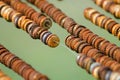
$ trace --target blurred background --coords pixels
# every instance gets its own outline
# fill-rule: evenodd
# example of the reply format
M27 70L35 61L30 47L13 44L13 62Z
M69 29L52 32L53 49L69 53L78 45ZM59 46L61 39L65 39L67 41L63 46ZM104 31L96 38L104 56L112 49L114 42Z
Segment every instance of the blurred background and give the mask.
M29 64L33 66L36 70L42 73L47 75L51 80L96 80L84 70L76 65L76 53L73 51L72 51L65 46L65 39L69 34L66 30L62 28L57 24L53 22L53 25L51 29L49 30L53 33L58 35L60 39L60 44L59 46L55 48L51 48L45 45L39 40L35 40L30 37L27 33L19 29L15 28L14 24L6 21L2 18L0 16L0 44L2 44L13 53L15 54L25 61ZM97 27L89 21L84 18L83 14L83 10L88 7L91 7L96 9L100 12L112 18L118 22L120 21L119 19L115 19L114 16L109 13L106 12L101 8L94 4L95 3L91 0L61 0L63 1L55 0L48 0L49 2L54 4L55 6L59 8L65 13L72 18L79 24L83 25L90 29L92 31L100 36L105 38L113 43L118 44L116 45L120 46L120 43L118 39L104 30L98 27ZM5 67L4 65L0 64L0 69L1 69L14 80L24 80L21 77L11 70ZM28 3L29 5L33 7L39 12L41 11ZM24 0L23 0L24 2L26 1Z

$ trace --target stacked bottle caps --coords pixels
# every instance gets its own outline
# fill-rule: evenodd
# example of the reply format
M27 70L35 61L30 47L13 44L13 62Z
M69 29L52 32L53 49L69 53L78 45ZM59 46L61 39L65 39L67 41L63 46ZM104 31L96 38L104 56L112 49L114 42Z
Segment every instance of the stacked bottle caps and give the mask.
M52 22L50 18L46 17L43 13L39 13L36 11L34 10L36 9L34 9L23 2L22 2L19 0L9 0L8 5L10 2L10 4L13 8L19 12L23 13L23 14L29 18L34 21L38 24L39 24L39 26L43 27L47 29L48 29L52 26ZM5 2L7 1L5 0L1 0Z
M8 76L1 70L0 71L0 80L13 80Z
M41 9L42 12L44 12L52 18L53 20L64 28L70 33L78 37L80 37L80 39L82 39L89 43L89 44L95 46L93 47L97 48L103 52L107 52L104 54L109 54L109 50L112 54L109 55L118 61L120 61L119 58L120 60L120 54L119 56L120 50L119 46L118 48L115 44L112 44L108 41L103 38L100 37L92 32L88 29L81 25L78 25L75 21L64 14L61 10L57 8L52 4L51 4L45 0L26 0L34 4ZM70 44L69 46L74 48L78 50L77 48L79 47L74 45L71 46ZM101 59L100 57L99 58L99 60L98 61L100 60L101 62L106 59L104 58ZM75 44L76 42L76 41L72 43L71 42L73 41L69 40L72 41L68 43L71 44ZM113 64L112 59L110 58L110 63ZM87 45L88 44L81 45L84 46L80 49L83 50L81 49ZM99 56L101 56L99 55L97 55L93 57L97 58L95 57ZM114 66L114 70L116 70L116 69ZM79 45L78 43L75 45ZM91 56L93 55L91 52ZM109 65L111 64L107 64L105 65ZM92 52L94 52L93 49ZM112 69L113 67L113 66L112 64ZM85 51L87 51L86 49ZM108 58L107 60L109 60ZM105 62L107 62L106 60ZM115 65L115 62L114 64Z
M39 9L40 8L41 11L44 12L49 16L57 23L64 28L68 30L71 26L72 28L77 25L78 26L76 22L72 19L69 17L59 9L54 6L54 5L49 3L48 1L44 0L39 0L41 1L37 0L26 0L29 2L36 5Z
M46 29L42 27L41 27L38 25L33 21L29 19L25 16L24 16L20 13L14 10L9 6L3 2L1 0L0 3L0 15L4 18L9 21L11 21L15 24L17 28L20 28L24 30L25 31L30 34L30 36L34 39L40 39L42 42L51 47L55 47L58 46L59 42L59 38L54 34L53 34Z
M100 64L95 62L95 60L91 58L86 56L87 55L80 54L77 58L77 62L78 66L82 67L84 69L95 77L96 79L101 80L119 80L120 78L120 73L116 72L112 72L108 67L105 67L101 65Z
M100 37L89 30L90 29L85 28L81 28L81 30L79 30L78 35L77 37L81 38L81 39L86 41L88 43L94 47L107 55L108 55L111 57L119 62L120 62L120 54L119 56L120 52L120 47L119 47L114 44L113 44L101 37ZM109 55L110 54L110 51L112 55Z
M119 62L120 55L119 54L120 48L116 46L117 45L111 43L103 38L100 37L92 32L88 29L81 25L78 25L75 21L64 14L61 10L57 8L52 4L51 4L45 0L26 0L29 2L35 5L39 8L40 8L41 11L44 12L52 18L53 20L64 28L70 33L80 38L81 39L74 40L74 42L72 42L73 38L70 42L67 43L71 45L67 45L73 49L77 49L78 51L78 46L76 46L80 44L76 42L82 39L89 43L91 45L95 46L94 47L99 49L103 52L105 52L107 50L107 52L110 50L111 52L115 52L114 53L118 58L117 59ZM107 57L108 58L110 58L108 59L107 60L111 59L110 60L110 61L111 62L107 63L107 61L105 61L107 64L106 64L107 66L111 64L108 64L110 63L113 64L111 67L113 68L113 66L116 63L118 66L118 63L112 60L111 58ZM98 62L100 59L101 62L106 59L103 57L101 60L100 57L99 58ZM102 54L98 55L100 54L97 55L97 54L93 57L98 58L97 56L101 56L102 56ZM81 49L87 45L89 44L83 44L85 45L81 45L83 46ZM115 72L118 69L116 69L117 67L116 68L114 67ZM92 52L94 52L93 49ZM109 48L106 47L108 47L109 45ZM88 50L83 50L86 51ZM105 53L106 54L107 54L109 53ZM104 48L108 48L106 49ZM92 56L92 53L91 54Z
M112 52L113 55L110 55L110 57L111 57L118 61L119 63L120 61L120 54L119 56L120 52L120 47L118 47L114 44L111 43L103 38L98 36L98 35L95 34L91 31L85 27L76 23L74 20L66 16L61 10L57 8L52 4L51 4L45 0L40 0L42 1L36 0L26 0L29 2L36 5L37 7L41 9L41 11L45 12L45 13L51 17L52 17L52 18L53 20L65 28L69 33L80 38L84 40L88 43L102 52L106 54L109 54L109 51ZM65 16L63 17L65 18L60 18L60 16L59 18L60 14ZM59 21L60 19L60 23L57 22L58 21ZM52 16L57 16L55 17ZM59 20L57 20L58 18ZM59 13L59 16L58 15Z
M103 65L110 68L111 70L120 72L120 64L116 61L109 57L104 55L105 54L100 51L94 48L89 44L87 43L83 40L81 40L81 39L76 37L72 35L70 35L66 38L65 42L68 47L73 50L77 52L78 53L82 53L94 59L94 61L95 59L97 63L98 62ZM109 54L107 55L112 56L112 54L113 56L112 51L110 53L108 49ZM103 48L104 50L104 47ZM117 66L114 66L115 65Z
M18 57L11 53L11 52L1 45L0 46L0 62L6 66L10 68L20 75L26 80L48 80L48 78L44 75L40 73L34 69L31 67L33 66L31 66L24 61L22 60Z
M120 0L113 0L114 2L120 4Z
M120 24L115 21L112 19L108 17L107 17L96 10L92 8L87 8L84 10L84 14L85 18L89 19L91 22L101 27L102 28L106 29L109 33L111 33L116 36L120 39Z
M101 7L105 10L113 14L116 18L120 18L120 13L119 15L120 11L120 5L115 3L111 0L93 0L97 5Z

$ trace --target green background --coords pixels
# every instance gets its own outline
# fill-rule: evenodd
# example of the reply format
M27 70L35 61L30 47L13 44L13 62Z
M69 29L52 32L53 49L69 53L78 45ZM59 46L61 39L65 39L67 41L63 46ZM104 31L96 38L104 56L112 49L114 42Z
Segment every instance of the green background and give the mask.
M61 41L59 46L56 48L51 48L45 45L39 40L34 40L25 32L19 29L15 28L14 24L12 23L7 22L2 18L0 18L0 43L2 44L13 53L20 57L20 58L24 60L28 63L32 65L35 69L42 73L47 75L51 80L96 80L84 70L76 65L76 53L73 51L72 51L66 47L64 42L65 38L69 35L66 30L61 28L58 24L54 23L53 24L52 28L49 30L53 33L58 35ZM65 0L61 1L55 0L47 0L50 2L54 4L55 6L59 8L65 13L76 21L76 22L85 26L91 30L95 33L105 38L113 43L118 44L116 45L120 46L119 40L117 38L110 34L106 31L98 27L97 27L89 21L84 18L83 14L83 10L88 7L92 7L96 9L102 13L114 19L118 22L120 21L119 19L115 19L111 14L106 12L102 9L96 5L94 4L92 0ZM4 65L0 64L0 68L8 75L14 80L23 80L23 78L22 78L11 70L5 67ZM36 9L39 11L37 8Z

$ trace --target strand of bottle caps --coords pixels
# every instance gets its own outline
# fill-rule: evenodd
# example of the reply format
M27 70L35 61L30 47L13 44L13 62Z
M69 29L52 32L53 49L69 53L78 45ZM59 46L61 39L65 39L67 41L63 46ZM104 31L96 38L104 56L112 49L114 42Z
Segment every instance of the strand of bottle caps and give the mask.
M111 70L115 71L120 72L120 65L117 61L113 60L110 56L109 58L110 55L114 55L111 53L114 51L110 52L109 51L108 49L109 54L106 54L109 55L109 56L105 56L107 55L104 53L103 53L100 51L94 48L94 47L87 43L83 40L81 40L81 39L76 37L72 35L70 35L66 38L65 43L71 50L78 52L76 53L82 53L92 58L97 62L98 62L103 65L110 68Z
M107 67L103 66L99 63L98 63L92 58L88 57L85 55L80 53L77 58L77 62L78 66L79 66L86 70L88 73L93 75L95 79L96 78L98 80L119 80L120 78L120 73L112 71L112 70Z
M7 67L11 69L20 75L26 80L48 80L48 78L44 75L41 73L40 73L34 69L31 65L28 64L24 61L15 55L13 54L2 45L0 43L0 62L3 64Z
M20 12L26 16L30 19L34 21L38 24L40 24L38 25L45 28L48 29L52 26L52 22L50 18L46 17L44 14L39 12L39 13L34 9L33 8L29 6L25 3L20 0L0 0L6 2L8 4L13 8L19 12Z
M113 0L93 0L97 5L101 7L108 12L109 12L115 16L116 18L120 18L120 13L119 15L120 11L120 5L113 2Z
M64 28L70 33L78 37L79 37L87 42L91 45L92 45L96 48L102 51L103 53L108 54L109 54L109 56L113 58L119 62L120 60L119 61L120 55L119 56L120 50L120 48L116 46L117 45L111 43L103 38L102 38L95 34L85 27L81 25L78 25L75 21L64 14L61 10L57 8L52 4L51 4L45 0L26 0L34 4L41 9L42 12L44 12L52 18L53 20ZM110 57L109 59L107 58L108 61L110 59L110 62L112 65L113 61L111 61L112 60ZM114 70L118 70L116 68L119 66L115 67L114 66ZM99 59L97 56L100 56L100 55L96 55L97 59L98 58ZM104 61L106 57L103 57L105 58L102 58ZM104 64L108 62L106 61L105 61ZM115 62L114 65L118 63L116 62ZM100 61L102 62L101 58ZM110 51L111 53L111 54L109 53ZM108 65L110 64L105 64ZM115 75L114 77L116 78Z
M70 35L66 38L65 42L67 46L78 53L79 53L77 60L77 62L78 66L82 67L84 69L89 73L93 75L96 79L101 80L119 80L120 75L119 71L120 73L120 64L111 58L107 56L106 56L101 52L98 50L94 48L89 44L79 38L76 37L72 35Z
M70 18L66 15L61 10L57 8L52 4L51 5L48 1L44 0L38 1L40 0L26 0L29 2L33 4L39 8L40 8L41 11L46 13L49 16L56 22L64 28L72 35L76 36L82 39L83 40L84 40L91 45L102 52L106 54L111 54L108 52L112 52L112 55L109 56L114 59L119 62L120 62L120 47L119 47L107 40L95 34L84 26L78 24L71 18Z
M114 20L113 19L106 16L102 14L96 10L92 8L88 7L90 8L86 8L84 11L84 14L85 18L89 20L96 25L100 27L105 29L106 30L110 33L114 35L115 36L117 36L120 40L120 24L118 23Z
M29 19L21 13L20 13L16 11L12 8L6 4L4 2L0 1L0 15L5 19L8 21L12 21L16 26L16 28L18 28L19 30L19 28L24 30L25 31L34 39L39 39L45 44L51 47L57 47L59 43L59 39L56 35L51 33L51 32L35 23L35 22Z

